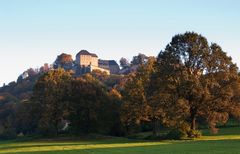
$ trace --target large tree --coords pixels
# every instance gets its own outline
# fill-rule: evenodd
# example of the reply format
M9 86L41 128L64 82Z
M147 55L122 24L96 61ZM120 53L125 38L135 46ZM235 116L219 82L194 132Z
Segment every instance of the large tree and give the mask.
M20 101L17 98L12 95L8 93L0 93L0 139L6 139L13 138L16 136L15 121L15 108L16 104Z
M148 61L148 57L144 54L140 53L136 56L134 56L131 62L131 65L141 65L147 62Z
M222 51L221 47L214 43L214 44L209 45L206 38L194 32L187 32L184 34L180 34L173 37L171 42L167 46L164 51L160 52L158 57L157 70L155 75L157 79L161 78L156 85L155 94L160 94L159 90L163 89L172 93L169 97L172 101L173 105L181 99L189 109L189 113L185 120L185 121L189 123L192 130L196 130L196 121L198 117L203 117L212 125L221 122L225 122L230 112L233 102L231 101L233 96L232 89L232 85L237 82L237 67L232 61L231 57L228 57L226 53ZM179 108L177 104L174 109Z
M71 130L75 133L91 133L95 132L102 133L109 133L113 127L117 118L116 113L119 105L109 99L107 89L100 81L95 78L90 74L86 74L73 80L71 84L71 95L69 100L70 102L70 106L69 110L70 112L69 117Z
M35 102L29 101L22 101L24 102L19 102L15 107L15 119L14 117L15 126L17 134L21 134L27 135L36 134L38 130L38 125L40 117L40 111L39 104Z
M119 62L120 62L120 66L124 69L130 67L130 65L129 61L125 58L122 57Z
M58 69L56 70L50 71L39 78L34 88L33 98L34 102L39 104L41 114L40 117L39 126L40 130L44 132L45 133L49 133L57 135L61 130L61 125L67 114L67 107L70 88L70 85L72 78L69 72L67 72L62 69Z
M72 56L68 54L63 53L59 55L56 59L53 65L53 66L55 69L60 68L64 68L66 70L71 70L73 66L73 61Z
M121 90L123 103L122 105L121 116L122 121L126 128L128 133L131 131L131 127L135 125L139 125L141 122L145 121L149 121L149 109L147 95L148 85L150 81L150 76L151 74L154 70L153 65L155 61L155 58L151 57L146 64L141 64L138 69L137 72L132 73L125 77L123 81L124 81L122 88L118 88Z

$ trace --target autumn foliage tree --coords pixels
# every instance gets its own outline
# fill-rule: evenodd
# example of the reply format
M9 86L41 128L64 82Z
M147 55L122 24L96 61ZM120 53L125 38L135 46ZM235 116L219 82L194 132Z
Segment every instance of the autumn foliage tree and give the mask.
M53 65L55 69L60 68L64 68L66 70L71 70L73 65L73 61L72 56L68 54L62 53L62 54L58 56L54 63L54 65Z
M151 74L154 70L153 65L155 61L155 58L151 57L147 60L149 61L145 64L141 64L138 69L136 73L132 73L130 74L126 77L125 78L123 86L121 90L123 103L122 104L121 117L122 121L126 128L128 133L131 132L131 128L135 125L139 125L142 121L149 121L149 106L147 97L148 85L150 81L150 76Z
M196 130L196 121L198 117L202 117L206 119L212 128L219 122L226 122L230 113L230 110L233 104L231 100L232 98L232 87L237 81L237 68L235 64L233 64L231 57L228 57L224 51L222 51L221 47L216 44L212 44L209 46L206 38L198 34L191 32L187 32L187 33L174 36L164 51L160 52L158 59L156 75L157 77L161 78L158 84L160 87L155 89L155 93L159 93L161 96L160 86L168 89L171 95L168 97L173 101L173 105L181 100L184 105L189 108L187 113L188 115L184 120L189 123L191 129ZM174 109L174 110L179 108L176 104Z
M39 104L40 112L41 112L39 124L39 129L44 133L49 133L57 135L61 130L62 121L64 120L67 115L67 111L66 111L68 102L67 97L69 94L69 86L71 82L72 78L69 72L67 72L62 69L58 69L56 70L50 71L42 76L43 77L40 77L35 86L33 96L33 100L37 103Z
M20 75L17 83L13 82L1 88L0 89L0 138L10 138L19 134L40 134L57 135L63 131L66 133L81 134L98 133L112 135L124 135L138 132L143 126L151 129L154 137L160 137L160 127L165 127L171 130L169 134L179 132L190 137L197 137L201 134L198 130L198 124L205 124L216 134L218 130L218 124L223 124L227 122L230 117L240 120L240 77L237 66L233 63L231 58L222 49L218 44L214 43L209 44L206 38L199 34L192 32L185 32L187 33L175 35L163 51L161 51L157 57L148 57L142 54L133 57L131 64L124 58L121 58L120 63L126 75L109 75L103 72L95 70L90 73L79 76L73 73L75 71L74 64L71 55L65 54L59 55L54 63L54 68L48 66L47 64L39 70L30 69L25 72L25 76Z

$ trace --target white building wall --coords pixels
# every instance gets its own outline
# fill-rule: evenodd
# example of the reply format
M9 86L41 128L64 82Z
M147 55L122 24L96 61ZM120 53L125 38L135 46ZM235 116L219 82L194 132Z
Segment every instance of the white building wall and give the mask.
M90 68L91 73L93 70L99 70L103 72L106 72L109 76L110 74L110 70L105 69L101 68L91 65Z
M98 67L98 58L96 57L91 57L91 65Z
M91 64L91 59L92 59L91 55L80 55L79 60L79 65L82 66L87 66Z

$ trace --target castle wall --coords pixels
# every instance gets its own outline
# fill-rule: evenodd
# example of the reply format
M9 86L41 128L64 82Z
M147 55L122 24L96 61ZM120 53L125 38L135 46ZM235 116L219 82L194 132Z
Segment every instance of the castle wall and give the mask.
M111 74L118 74L120 70L119 66L117 65L110 65L109 67Z
M101 72L105 72L109 75L110 75L110 71L109 70L98 67L91 65L90 68L91 73L93 70L100 70Z
M118 74L120 70L120 69L117 63L113 60L99 60L98 64L100 68L106 69L111 71L109 72L112 74Z
M98 58L96 57L91 57L91 65L98 67Z
M77 64L79 64L81 66L87 66L91 64L91 59L93 58L89 55L81 55L77 57L76 60Z
M88 71L91 72L94 70L99 70L108 74L118 74L119 70L119 67L117 63L113 60L98 60L98 58L96 54L89 53L88 51L82 50L77 54L76 59L76 63L80 66L81 70L79 73L81 74ZM85 69L88 68L88 70ZM82 71L84 72L81 72Z

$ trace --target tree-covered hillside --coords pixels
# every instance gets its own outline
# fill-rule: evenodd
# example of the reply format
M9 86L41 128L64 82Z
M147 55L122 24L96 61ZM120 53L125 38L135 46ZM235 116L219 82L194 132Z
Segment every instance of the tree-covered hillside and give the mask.
M130 64L124 57L120 61L123 74L110 75L105 72L95 70L89 73L78 75L72 67L74 63L70 55L62 54L56 58L53 68L46 64L38 70L30 69L26 71L19 77L17 83L13 82L6 86L0 88L0 139L12 138L21 135L38 135L57 136L63 134L85 134L94 133L119 136L130 136L133 134L146 131L152 131L152 135L146 138L153 139L166 139L197 138L201 136L200 127L209 128L212 133L217 133L219 129L219 125L225 124L230 119L239 120L240 114L240 80L237 66L221 47L215 43L209 43L206 38L199 34L192 32L185 32L187 33L175 35L163 51L161 51L157 57L148 57L142 54L133 57L133 59ZM160 133L165 129L169 131L164 134Z

